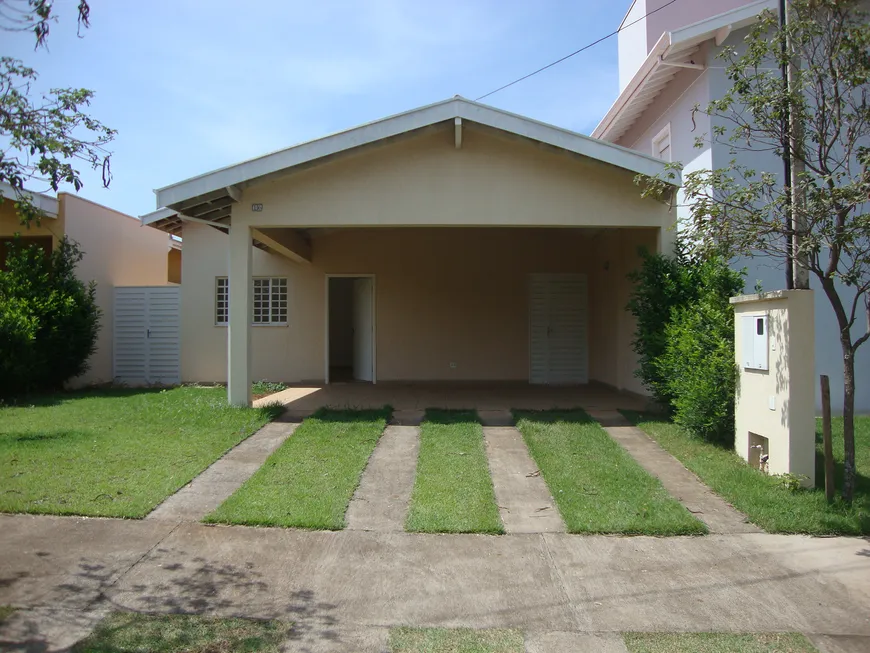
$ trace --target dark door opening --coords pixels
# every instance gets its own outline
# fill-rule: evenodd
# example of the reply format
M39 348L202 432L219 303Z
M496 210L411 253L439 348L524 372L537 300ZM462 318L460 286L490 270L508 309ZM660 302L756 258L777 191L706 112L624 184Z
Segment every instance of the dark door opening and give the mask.
M372 382L374 378L373 338L374 334L373 280L369 277L329 277L328 282L328 352L329 382L334 383L355 381Z

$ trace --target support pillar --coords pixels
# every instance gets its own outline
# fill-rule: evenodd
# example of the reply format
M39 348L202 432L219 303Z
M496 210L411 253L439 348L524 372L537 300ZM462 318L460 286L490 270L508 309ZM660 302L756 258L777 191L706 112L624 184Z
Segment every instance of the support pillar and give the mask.
M228 401L231 405L250 406L252 402L251 385L251 338L252 294L252 239L250 227L242 224L233 224L229 231L229 323L228 346Z

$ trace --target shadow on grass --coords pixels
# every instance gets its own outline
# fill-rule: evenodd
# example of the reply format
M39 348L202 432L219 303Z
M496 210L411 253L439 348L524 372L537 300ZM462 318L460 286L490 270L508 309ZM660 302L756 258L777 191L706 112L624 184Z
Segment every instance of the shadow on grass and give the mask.
M426 409L423 422L445 425L471 423L479 423L480 421L478 414L475 410L458 410L436 409Z
M24 443L31 444L50 443L61 440L69 441L79 439L85 437L92 437L93 433L77 430L56 430L54 431L41 431L33 432L15 431L2 433L2 437L5 443Z
M146 387L134 388L119 386L98 386L74 390L27 394L4 397L0 397L0 410L4 407L47 407L59 405L67 401L85 398L125 398L137 395L158 393L169 388L168 386L158 387Z
M549 424L565 423L576 424L589 424L598 422L581 409L566 409L562 410L517 410L513 411L514 422L517 422L522 419L528 420L534 422ZM602 426L609 426L612 424L606 424L602 423Z
M393 411L392 406L387 405L378 409L356 409L348 408L344 409L322 408L319 409L310 417L319 421L329 423L350 423L364 421L373 421L380 420L389 421Z

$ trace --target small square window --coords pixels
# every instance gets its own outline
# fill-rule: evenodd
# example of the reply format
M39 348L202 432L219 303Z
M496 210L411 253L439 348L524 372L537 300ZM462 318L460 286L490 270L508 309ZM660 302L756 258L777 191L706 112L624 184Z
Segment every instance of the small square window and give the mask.
M283 325L287 323L288 307L287 279L278 277L274 278L263 278L259 277L253 279L252 287L253 291L252 312L251 320L253 324L261 325L268 324ZM229 283L227 277L217 277L216 282L215 309L215 325L227 325L229 320Z

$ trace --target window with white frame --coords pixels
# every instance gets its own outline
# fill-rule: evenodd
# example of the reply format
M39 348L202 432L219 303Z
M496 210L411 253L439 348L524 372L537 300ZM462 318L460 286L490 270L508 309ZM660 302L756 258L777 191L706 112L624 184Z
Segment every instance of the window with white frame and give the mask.
M653 139L652 155L657 158L670 162L672 161L671 146L671 136L670 123L669 123L660 131L659 131Z
M287 323L287 278L254 278L253 283L253 324L271 324L282 325Z
M277 277L255 277L253 281L253 302L252 323L256 325L286 325L288 312L288 287L287 278ZM215 325L227 325L229 316L229 283L227 277L217 277L216 282Z
M227 277L216 277L215 325L224 325L228 324L229 308L229 285Z

